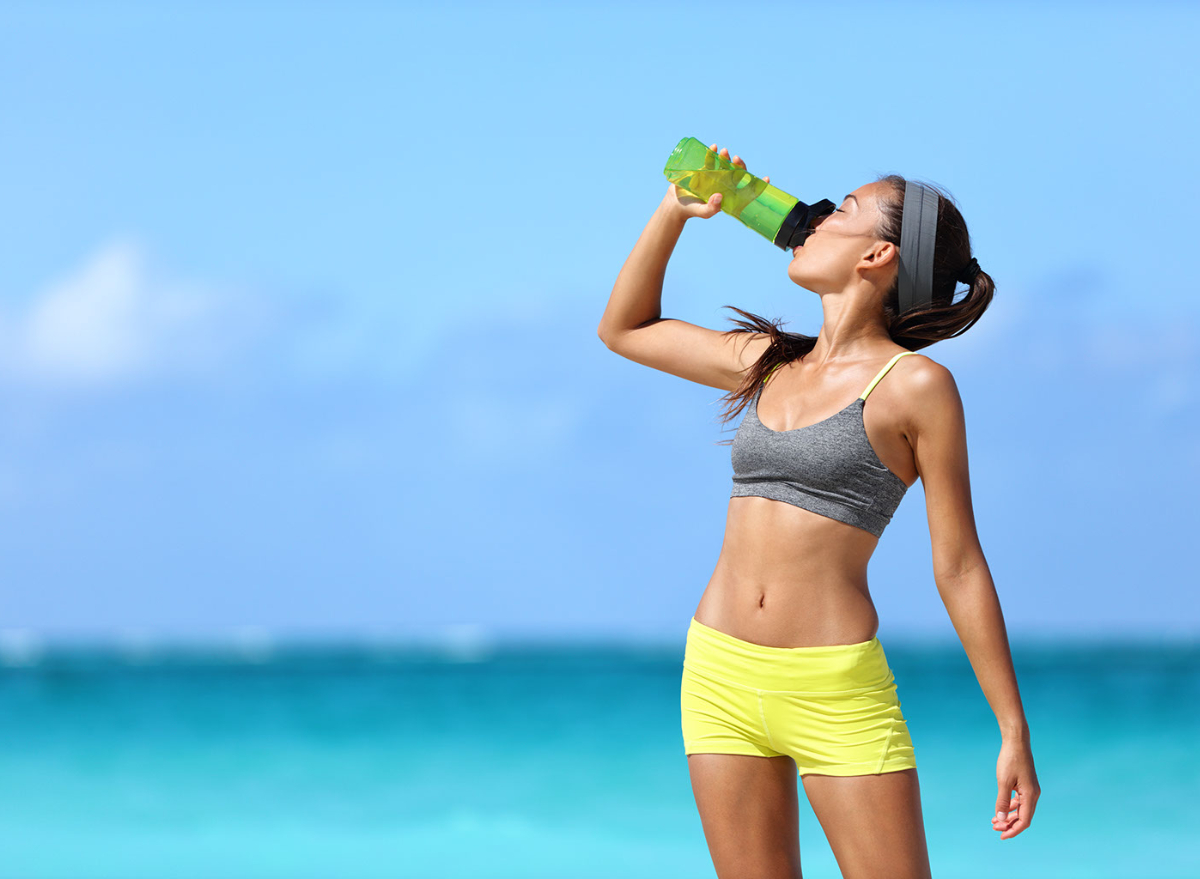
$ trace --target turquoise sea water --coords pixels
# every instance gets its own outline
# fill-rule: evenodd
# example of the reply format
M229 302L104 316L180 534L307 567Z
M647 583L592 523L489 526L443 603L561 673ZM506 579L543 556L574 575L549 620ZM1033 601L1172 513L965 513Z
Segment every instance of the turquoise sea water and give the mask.
M402 647L281 648L250 658L191 650L129 656L97 649L53 650L26 665L0 667L0 878L247 877L713 877L712 867L692 796L679 729L678 695L683 635L662 647L508 645L465 655ZM1061 648L1012 643L1043 793L1032 828L1008 842L991 830L999 735L961 647L902 643L882 637L916 749L934 877L1050 879L1200 877L1200 644L1100 644ZM807 878L839 876L836 863L800 788L803 869Z

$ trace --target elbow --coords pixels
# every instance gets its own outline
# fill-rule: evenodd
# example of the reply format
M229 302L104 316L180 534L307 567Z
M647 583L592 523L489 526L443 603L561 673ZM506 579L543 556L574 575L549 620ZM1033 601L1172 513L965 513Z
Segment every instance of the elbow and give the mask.
M609 350L615 350L614 347L617 336L614 332L606 327L602 324L598 328L597 334L599 338Z
M951 559L939 559L934 562L934 578L939 587L947 586L953 588L967 582L991 581L990 571L981 550L967 553L957 554Z

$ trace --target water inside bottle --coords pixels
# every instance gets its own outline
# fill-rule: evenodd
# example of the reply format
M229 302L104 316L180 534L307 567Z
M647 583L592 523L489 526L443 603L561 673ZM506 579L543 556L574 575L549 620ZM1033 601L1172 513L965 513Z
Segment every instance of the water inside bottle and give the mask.
M769 184L744 170L735 168L669 171L666 178L671 182L706 202L716 191L722 193L721 210L739 219L743 210L763 194Z

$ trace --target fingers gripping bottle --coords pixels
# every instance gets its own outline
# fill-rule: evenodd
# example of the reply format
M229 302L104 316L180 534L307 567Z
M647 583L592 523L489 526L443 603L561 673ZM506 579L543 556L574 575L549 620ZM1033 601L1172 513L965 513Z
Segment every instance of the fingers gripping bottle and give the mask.
M786 251L803 244L819 219L833 211L836 205L827 198L809 205L721 157L695 138L687 136L677 144L667 161L663 173L671 183L706 201L716 192L723 194L720 209Z

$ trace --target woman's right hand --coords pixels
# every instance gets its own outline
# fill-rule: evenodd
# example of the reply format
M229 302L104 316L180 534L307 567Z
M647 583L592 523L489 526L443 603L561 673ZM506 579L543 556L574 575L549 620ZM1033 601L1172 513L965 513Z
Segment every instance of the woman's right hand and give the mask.
M671 183L664 199L670 210L685 219L696 217L707 219L720 212L722 197L720 193L715 193L706 203ZM729 154L727 148L718 149L715 143L709 148L721 157L729 159ZM744 161L735 154L730 161L736 166L746 169ZM763 180L769 183L769 176L764 176Z

